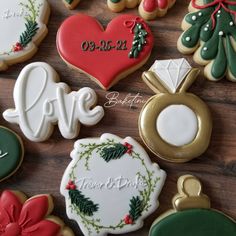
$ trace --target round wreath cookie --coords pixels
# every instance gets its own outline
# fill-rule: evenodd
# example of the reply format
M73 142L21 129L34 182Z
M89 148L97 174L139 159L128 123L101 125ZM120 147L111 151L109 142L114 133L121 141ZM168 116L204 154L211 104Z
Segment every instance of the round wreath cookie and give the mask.
M78 3L79 5L80 0L62 0L67 8L71 10L72 10L77 7Z
M24 154L24 149L23 144L21 139L17 134L5 127L1 126L0 127L0 181L2 181L8 178L14 174L20 166L23 160Z
M148 148L156 155L168 161L177 163L186 162L201 155L207 148L209 144L212 130L212 123L210 111L205 103L198 97L191 93L187 93L186 91L194 81L199 73L199 69L192 69L188 62L184 59L176 59L174 60L157 60L150 69L149 71L143 73L143 79L150 88L158 94L149 99L142 109L139 119L139 132L141 137Z
M207 78L212 81L218 81L225 76L231 81L236 82L236 66L235 68L236 60L236 28L235 24L236 8L236 0L191 0L189 7L189 14L186 15L182 23L182 28L184 31L178 41L178 50L184 54L190 54L194 53L194 59L198 64L206 66L204 72Z
M108 7L113 11L115 12L119 12L125 9L126 8L133 8L140 4L139 8L139 12L142 17L146 20L151 20L157 18L155 17L160 17L164 16L167 12L167 10L173 6L176 0L107 0Z
M100 106L96 106L97 97L95 91L86 87L79 90L71 92L69 87L67 84L59 82L59 78L55 70L48 64L40 62L36 62L30 64L23 68L16 82L14 89L14 94L15 108L6 110L3 114L4 119L11 123L19 124L20 127L25 136L30 140L36 142L46 141L52 134L55 124L58 124L59 129L63 137L67 139L72 139L78 136L80 129L80 123L89 126L95 125L101 120L104 115L104 109Z
M149 232L149 236L197 236L232 236L236 235L236 222L231 218L227 216L221 212L210 208L210 201L208 197L202 193L202 188L201 184L197 178L193 176L189 175L185 175L180 177L178 181L178 193L173 199L173 205L174 209L168 211L160 216L153 224Z
M154 39L150 30L146 23L139 17L132 15L122 15L117 17L110 22L105 31L97 20L92 17L83 14L79 14L70 17L63 22L57 33L57 45L58 51L63 60L70 66L86 74L101 87L106 90L113 86L117 82L142 66L148 59L151 53Z
M42 195L37 195L29 199L21 192L8 190L6 190L1 193L0 198L0 235L5 236L18 236L22 235L27 236L74 236L72 230L64 225L63 221L57 217L50 215L54 207L53 200L51 196L46 194Z
M50 13L49 3L45 0L15 0L13 1L2 1L0 11L0 29L2 33L0 35L0 71L7 69L9 65L10 65L25 61L29 59L37 52L38 46L45 37L48 31L46 26Z
M108 234L121 234L137 230L142 227L144 219L158 207L158 197L164 184L166 176L165 172L159 168L157 164L152 164L146 152L133 138L129 137L123 139L111 134L104 134L99 138L88 138L79 140L75 143L74 148L71 154L72 160L65 172L61 184L61 194L65 197L66 203L67 214L69 218L75 220L79 225L84 235L89 236L104 236Z

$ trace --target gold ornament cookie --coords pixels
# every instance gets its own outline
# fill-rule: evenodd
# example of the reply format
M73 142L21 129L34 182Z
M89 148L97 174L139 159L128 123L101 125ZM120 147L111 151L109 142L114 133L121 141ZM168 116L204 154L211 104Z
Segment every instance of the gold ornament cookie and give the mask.
M150 98L144 106L140 114L139 121L139 132L142 139L148 148L156 155L167 161L180 163L189 161L205 152L209 144L212 130L212 123L210 111L205 103L198 97L191 93L187 93L186 91L195 80L199 73L198 69L191 68L188 62L184 59L176 59L174 60L157 60L152 67L148 71L143 73L142 77L145 82L157 95Z
M233 219L221 212L210 208L210 202L209 197L202 193L202 186L200 182L196 177L189 175L184 175L179 178L178 183L178 194L174 197L172 201L174 209L170 210L158 217L151 227L149 234L149 236L200 236L236 236L236 223Z

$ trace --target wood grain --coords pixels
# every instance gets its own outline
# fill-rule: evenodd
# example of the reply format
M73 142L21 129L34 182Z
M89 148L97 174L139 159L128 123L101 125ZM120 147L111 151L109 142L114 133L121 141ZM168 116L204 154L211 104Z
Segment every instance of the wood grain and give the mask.
M236 98L236 85L225 80L218 83L206 81L201 75L196 83L192 86L191 91L206 101L212 112L214 125L211 143L207 152L199 158L189 163L183 164L173 164L165 162L150 154L152 160L157 162L167 173L168 177L160 198L160 208L146 220L143 228L137 232L126 234L132 236L137 235L141 236L148 235L149 228L155 218L160 214L171 207L171 200L176 191L176 182L178 177L183 174L193 174L200 178L204 185L204 191L212 200L212 207L220 210L236 219ZM138 92L141 97L139 103L130 108L128 105L117 104L116 106L105 109L106 114L103 120L94 127L81 129L80 138L100 135L105 132L111 132L122 137L131 136L141 143L138 132L137 121L142 105L142 101L146 101L153 93L142 81L140 77L142 72L150 67L156 58L161 59L178 58L182 56L176 49L176 42L181 32L180 27L181 22L187 10L188 0L177 0L176 5L168 12L167 16L149 23L155 37L155 47L147 64L112 88L112 91L119 91L121 100L130 94L134 97ZM18 172L8 180L0 183L0 191L7 188L21 190L29 196L42 193L51 193L55 201L55 208L54 213L62 218L74 231L76 236L82 235L76 223L66 218L64 198L59 194L59 188L62 175L70 160L69 154L72 149L74 140L64 140L56 128L54 134L46 143L32 143L24 137L18 126L9 124L0 117L0 123L16 131L23 139L26 153L24 161ZM6 109L14 106L12 96L15 80L21 70L27 63L35 61L44 61L52 65L60 75L61 81L65 82L75 90L85 86L95 89L99 97L99 104L107 103L106 92L102 90L93 82L84 75L68 68L58 55L55 44L56 34L58 27L65 18L78 12L86 13L97 18L105 26L116 14L109 11L106 5L106 0L82 0L77 9L73 11L67 10L59 0L49 0L52 9L49 25L49 34L40 47L38 52L31 61L13 66L7 71L0 73L0 111L2 112ZM124 11L137 14L137 9ZM194 65L191 56L186 58ZM111 210L111 215L116 213Z

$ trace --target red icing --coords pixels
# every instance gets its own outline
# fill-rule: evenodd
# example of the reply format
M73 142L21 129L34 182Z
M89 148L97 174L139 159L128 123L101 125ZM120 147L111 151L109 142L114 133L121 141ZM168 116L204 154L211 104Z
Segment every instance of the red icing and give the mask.
M0 201L0 235L3 236L57 236L60 231L60 225L48 220L43 219L46 217L48 209L48 200L47 196L40 196L27 200L23 205L19 200L17 196L11 191L4 191L1 196Z
M131 22L137 19L137 16L131 15L122 15L117 17L109 23L105 31L101 25L92 17L86 15L79 14L70 17L64 21L59 30L57 36L57 48L62 58L70 64L76 67L95 78L106 88L109 88L113 81L123 72L139 64L150 55L153 45L153 37L150 30L144 21L142 22L143 26L148 33L146 40L147 42L137 59L129 58L128 55L132 46L134 35L126 25L127 22ZM127 50L116 50L104 51L96 50L92 52L82 50L81 46L84 41L94 41L98 46L101 39L106 41L111 40L113 45L119 40L127 40Z
M169 3L169 1L167 0L144 0L143 2L143 6L144 10L148 12L152 12L156 10L157 8L162 9L166 9L168 7Z

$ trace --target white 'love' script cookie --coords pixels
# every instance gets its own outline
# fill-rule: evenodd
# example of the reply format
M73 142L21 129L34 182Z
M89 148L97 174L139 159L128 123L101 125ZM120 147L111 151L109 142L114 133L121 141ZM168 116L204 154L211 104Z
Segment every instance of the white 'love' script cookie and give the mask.
M75 138L78 134L80 129L80 123L90 126L98 123L104 115L104 109L100 106L95 106L97 98L95 92L90 88L85 87L76 92L75 91L71 92L69 86L64 83L59 83L59 78L55 70L48 64L40 62L36 62L28 65L22 70L15 85L14 92L15 109L8 109L3 114L4 118L9 122L19 124L24 135L29 139L36 142L44 141L49 138L53 131L54 125L58 123L59 130L64 138L69 139Z

